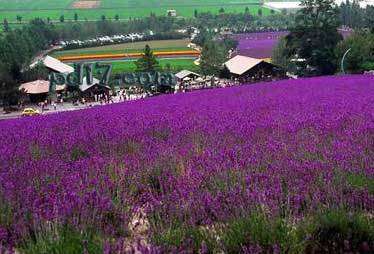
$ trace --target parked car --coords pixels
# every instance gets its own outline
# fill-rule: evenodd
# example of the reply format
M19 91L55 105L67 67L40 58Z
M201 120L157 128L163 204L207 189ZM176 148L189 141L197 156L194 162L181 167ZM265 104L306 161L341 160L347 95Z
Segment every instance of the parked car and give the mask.
M40 115L40 114L39 110L31 108L25 108L22 113L22 116L31 116Z

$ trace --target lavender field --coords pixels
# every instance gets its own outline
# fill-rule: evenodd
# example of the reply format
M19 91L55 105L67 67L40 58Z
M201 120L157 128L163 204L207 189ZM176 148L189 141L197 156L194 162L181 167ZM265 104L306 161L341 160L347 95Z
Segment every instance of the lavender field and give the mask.
M259 32L240 34L234 35L233 38L238 41L237 54L251 57L256 58L264 59L265 58L271 58L272 54L273 48L275 48L280 38L287 35L290 32L284 31L279 32Z
M366 253L373 251L374 167L374 76L356 75L357 76L326 77L275 82L165 96L73 112L0 122L0 246L4 249L16 249L21 253L122 253L139 244L141 253L213 253L340 253L347 251Z
M238 45L235 53L241 55L256 58L262 59L271 58L273 50L277 45L280 39L285 36L290 32L287 31L279 31L275 32L260 32L246 33L233 35L233 39L238 40ZM339 30L340 34L342 35L344 39L348 37L352 34L352 31Z

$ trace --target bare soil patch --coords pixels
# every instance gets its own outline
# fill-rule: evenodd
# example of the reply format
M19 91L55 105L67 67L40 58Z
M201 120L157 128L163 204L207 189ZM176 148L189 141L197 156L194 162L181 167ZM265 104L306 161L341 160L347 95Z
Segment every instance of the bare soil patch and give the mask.
M92 9L100 7L101 1L83 0L73 1L72 8L75 9Z

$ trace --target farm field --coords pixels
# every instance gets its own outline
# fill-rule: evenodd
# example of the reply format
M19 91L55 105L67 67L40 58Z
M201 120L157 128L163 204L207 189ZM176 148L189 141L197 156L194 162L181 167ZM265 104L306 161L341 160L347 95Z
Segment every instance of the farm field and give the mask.
M96 47L78 49L58 51L54 52L53 55L55 57L70 56L82 55L103 54L133 53L137 53L142 52L147 44L151 47L152 50L160 52L165 51L181 51L192 50L186 46L190 43L190 40L158 40L154 41L147 41L128 43L119 44Z
M280 38L287 35L289 32L257 32L259 33L254 33L238 34L233 36L234 39L238 41L238 45L235 53L241 55L257 58L264 59L271 58L273 49L277 44Z
M29 10L48 9L64 9L68 7L73 1L71 0L0 0L0 9L5 10Z
M255 58L266 59L271 59L273 50L275 48L281 38L287 35L290 32L284 31L278 31L276 32L258 32L238 34L232 36L232 38L238 41L238 45L236 51L234 52L235 56L237 54ZM343 36L344 39L348 37L352 34L352 31L340 30L339 29L339 33Z
M0 0L0 19L6 18L11 22L15 22L17 15L22 16L24 22L36 17L45 18L49 17L52 20L58 20L61 15L65 15L65 20L73 19L75 13L79 14L79 20L99 20L103 14L109 19L118 14L122 20L123 19L148 16L152 12L158 15L166 15L168 9L176 9L179 16L193 17L195 9L201 12L210 11L214 13L218 13L219 9L224 8L226 12L243 12L247 6L254 15L259 8L259 2L254 0L244 0L235 2L226 0L215 1L211 0L203 1L199 0L186 2L181 0L171 1L154 1L142 0L138 1L130 0L125 1L111 0L106 0L98 1L99 3L88 8L83 4L84 7L76 8L78 1L66 0L61 1L55 0L39 0L35 1L31 0ZM270 13L270 9L262 8L265 15Z
M182 70L186 69L192 71L198 71L199 67L198 66L194 64L195 59L189 58L185 58L169 59L163 58L165 59L158 59L160 66L160 68L165 69L163 70L167 69L168 63L170 66L170 71L174 73L176 73ZM118 74L126 72L134 72L136 69L135 60L118 60L116 61L100 61L100 63L107 63L112 65L112 74ZM72 66L72 63L68 64Z
M91 108L85 110L4 121L0 123L0 240L1 247L17 249L17 253L63 253L67 250L77 253L123 253L127 246L142 245L142 253L372 253L374 239L372 213L374 209L374 151L372 147L374 135L374 75L342 75L272 82L159 96L147 99Z
M171 68L171 72L176 73L182 70L186 69L192 71L196 71L200 68L193 63L195 59L191 59L185 58L187 59L180 58L182 59L158 59L160 66L162 69L166 69L167 65L169 64ZM107 62L111 64L113 68L111 73L116 74L126 72L131 72L135 71L136 67L134 61L116 61L114 62Z

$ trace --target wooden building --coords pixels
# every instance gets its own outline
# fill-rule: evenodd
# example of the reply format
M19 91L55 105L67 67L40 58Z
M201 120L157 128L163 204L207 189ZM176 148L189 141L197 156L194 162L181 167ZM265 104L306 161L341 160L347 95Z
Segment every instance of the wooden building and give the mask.
M227 61L224 65L224 69L221 74L221 78L226 78L234 80L237 80L242 83L254 82L263 81L268 81L282 79L286 77L286 72L282 68L275 65L264 60L238 55Z
M87 100L88 101L97 101L101 99L105 100L109 99L111 88L108 86L101 85L99 80L95 78L93 78L93 82L90 84L87 83L87 78L85 77L83 78L83 82L79 87L79 88L81 92L81 96Z
M30 82L21 84L18 89L23 93L29 96L29 100L32 102L40 102L46 100L48 95L50 94L50 82L45 80L38 80ZM62 92L66 89L66 85L57 85L55 89L56 89L56 93L60 93Z

